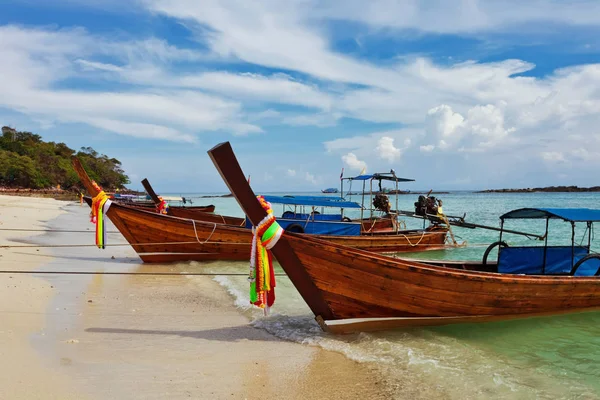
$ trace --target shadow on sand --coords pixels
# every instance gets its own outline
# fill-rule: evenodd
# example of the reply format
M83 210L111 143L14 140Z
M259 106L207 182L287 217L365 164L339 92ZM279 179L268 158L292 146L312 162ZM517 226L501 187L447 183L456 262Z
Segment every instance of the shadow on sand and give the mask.
M213 340L231 342L235 342L243 340L264 341L281 341L281 340L251 326L236 326L229 327L190 331L174 330L157 330L110 328L91 328L85 329L85 332L92 333L132 334L149 335L174 335L197 339Z

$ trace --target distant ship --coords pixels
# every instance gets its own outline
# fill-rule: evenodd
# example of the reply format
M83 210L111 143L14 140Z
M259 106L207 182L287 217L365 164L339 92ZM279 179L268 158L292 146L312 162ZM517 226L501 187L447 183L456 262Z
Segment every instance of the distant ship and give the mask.
M338 189L336 188L329 188L322 190L322 193L338 193Z

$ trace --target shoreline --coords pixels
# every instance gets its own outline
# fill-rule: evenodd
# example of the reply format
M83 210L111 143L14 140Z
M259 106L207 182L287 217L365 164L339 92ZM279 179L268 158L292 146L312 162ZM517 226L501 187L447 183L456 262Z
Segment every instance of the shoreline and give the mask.
M282 340L259 328L253 327L245 313L235 307L232 297L210 277L88 276L60 275L40 278L23 275L24 280L34 280L47 291L35 305L38 318L36 328L18 332L19 341L34 355L23 363L26 369L52 369L47 387L36 398L235 398L261 398L268 397L296 399L347 398L389 398L391 390L373 365L352 361L342 354L318 347ZM144 272L171 270L178 273L191 268L190 264L160 265L143 265L129 245L100 250L93 247L44 249L26 256L15 254L12 262L28 257L43 268L50 270L130 270ZM87 216L88 209L71 202L63 213L40 225L52 228L93 230ZM93 235L54 233L32 238L31 242L47 244L58 243L93 244ZM24 370L17 370L1 384L0 397L15 398L22 394L22 386L16 383L26 375ZM15 292L2 301L22 312L25 305L13 301ZM28 290L18 293L25 301L39 294ZM111 234L108 241L124 243L120 234ZM35 199L41 209L55 200ZM8 365L21 355L9 353ZM20 324L19 313L10 325ZM0 205L8 200L0 196ZM4 347L0 345L0 352L6 355Z

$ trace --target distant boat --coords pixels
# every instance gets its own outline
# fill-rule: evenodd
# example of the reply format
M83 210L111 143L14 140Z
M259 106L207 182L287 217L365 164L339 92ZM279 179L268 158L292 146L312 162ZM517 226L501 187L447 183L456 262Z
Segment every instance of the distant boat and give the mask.
M338 189L336 188L329 188L322 190L322 193L338 193Z

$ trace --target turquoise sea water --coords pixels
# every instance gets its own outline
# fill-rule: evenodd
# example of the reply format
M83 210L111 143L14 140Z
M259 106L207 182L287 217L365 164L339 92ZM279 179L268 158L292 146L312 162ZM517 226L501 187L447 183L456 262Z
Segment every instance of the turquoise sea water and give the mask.
M321 332L308 309L287 278L281 276L277 283L277 301L271 316L265 318L261 312L248 307L247 283L244 278L219 276L215 279L232 294L232 301L253 319L253 324L282 338L338 351L357 361L374 363L401 398L516 398L600 398L600 313L596 312L496 323L459 325L431 328L418 328L389 332L333 336ZM579 207L600 208L600 193L561 193L483 194L462 192L442 195L445 213L452 215L467 215L467 221L499 227L498 215L516 208L527 207ZM455 227L454 231L460 241L467 241L467 247L403 255L421 258L479 260L488 244L498 240L498 233L481 229L473 230ZM195 204L216 204L218 214L243 215L234 199L230 198L193 199ZM569 224L559 221L550 221L549 244L570 244L571 230ZM545 221L522 220L506 222L505 228L540 234L544 232ZM208 264L194 264L195 268L211 271L247 271L246 263L219 262ZM412 210L416 195L403 195L399 197L399 209ZM528 238L506 234L502 237L510 244L533 244ZM577 242L582 240L586 224L579 224L576 231ZM406 219L407 227L420 227L423 221ZM593 237L592 250L600 251L600 237Z

